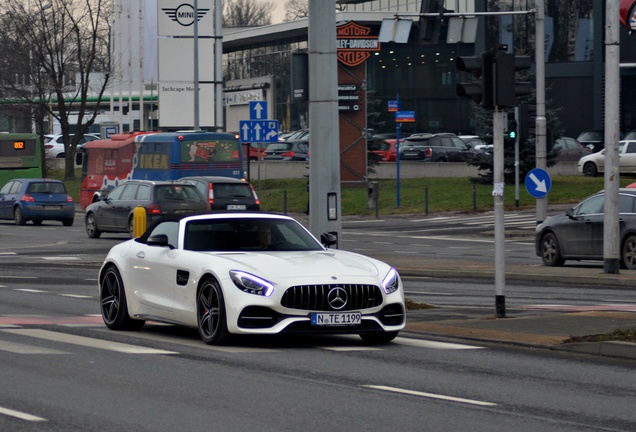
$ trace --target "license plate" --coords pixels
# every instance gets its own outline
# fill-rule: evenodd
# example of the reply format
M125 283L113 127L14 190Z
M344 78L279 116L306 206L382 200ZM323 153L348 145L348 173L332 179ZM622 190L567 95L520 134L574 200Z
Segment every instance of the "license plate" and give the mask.
M361 323L361 312L348 312L344 313L311 313L311 324L314 326L342 326L357 325Z
M44 208L46 210L59 210L63 207L61 206L57 206L45 205Z
M188 213L192 213L195 211L192 209L177 209L173 212L175 212L175 214L183 214Z
M227 205L227 210L246 210L246 205L233 205L229 204L231 205Z

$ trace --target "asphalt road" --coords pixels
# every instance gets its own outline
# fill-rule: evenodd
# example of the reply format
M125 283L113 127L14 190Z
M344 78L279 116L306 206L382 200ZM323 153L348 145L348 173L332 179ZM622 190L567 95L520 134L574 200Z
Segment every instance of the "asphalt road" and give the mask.
M0 431L66 431L283 430L334 431L355 430L454 431L458 430L489 431L495 429L525 431L636 430L634 361L591 357L489 343L469 343L425 335L401 337L387 346L365 346L358 337L242 338L226 348L203 345L195 330L163 325L147 325L142 332L114 332L106 329L99 315L96 274L101 260L110 246L125 239L126 235L114 235L95 240L88 239L81 225L67 228L55 223L20 227L0 222L0 383ZM405 278L407 292L459 307L488 303L491 285L461 280L429 278ZM574 301L581 297L600 299L601 294L580 288L552 286L546 288L525 286L528 304L547 302L559 291L559 300ZM435 252L449 254L449 259L458 260L471 249L456 248L462 242L441 237ZM392 240L375 227L367 232L377 231L380 243ZM344 227L345 246L355 229ZM378 243L378 251L396 247Z

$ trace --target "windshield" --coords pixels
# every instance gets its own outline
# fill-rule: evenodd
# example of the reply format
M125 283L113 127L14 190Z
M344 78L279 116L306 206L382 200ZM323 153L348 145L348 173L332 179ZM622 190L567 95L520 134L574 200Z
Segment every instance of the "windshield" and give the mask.
M184 249L196 251L315 251L323 250L322 246L299 224L293 220L256 218L233 218L229 219L211 219L191 221L186 225Z

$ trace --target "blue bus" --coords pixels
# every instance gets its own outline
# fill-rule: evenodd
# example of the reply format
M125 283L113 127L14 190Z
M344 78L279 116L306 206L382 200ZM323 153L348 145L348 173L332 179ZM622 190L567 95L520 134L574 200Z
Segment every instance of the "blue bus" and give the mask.
M213 132L188 131L186 132L164 133L142 132L113 135L110 139L93 141L85 144L85 156L83 160L82 179L80 190L80 204L82 208L95 201L102 192L113 188L122 182L131 179L156 180L175 180L188 176L222 176L242 179L244 175L242 147L234 134Z

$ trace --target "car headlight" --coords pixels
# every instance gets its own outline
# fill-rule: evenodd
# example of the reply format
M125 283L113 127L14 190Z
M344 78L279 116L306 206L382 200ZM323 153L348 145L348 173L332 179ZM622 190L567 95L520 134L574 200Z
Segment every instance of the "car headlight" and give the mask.
M246 272L231 269L230 274L231 279L238 288L247 293L268 297L274 292L274 285L268 281Z
M397 271L393 268L391 268L382 281L382 288L386 294L390 294L394 292L398 289L399 283L399 277Z

